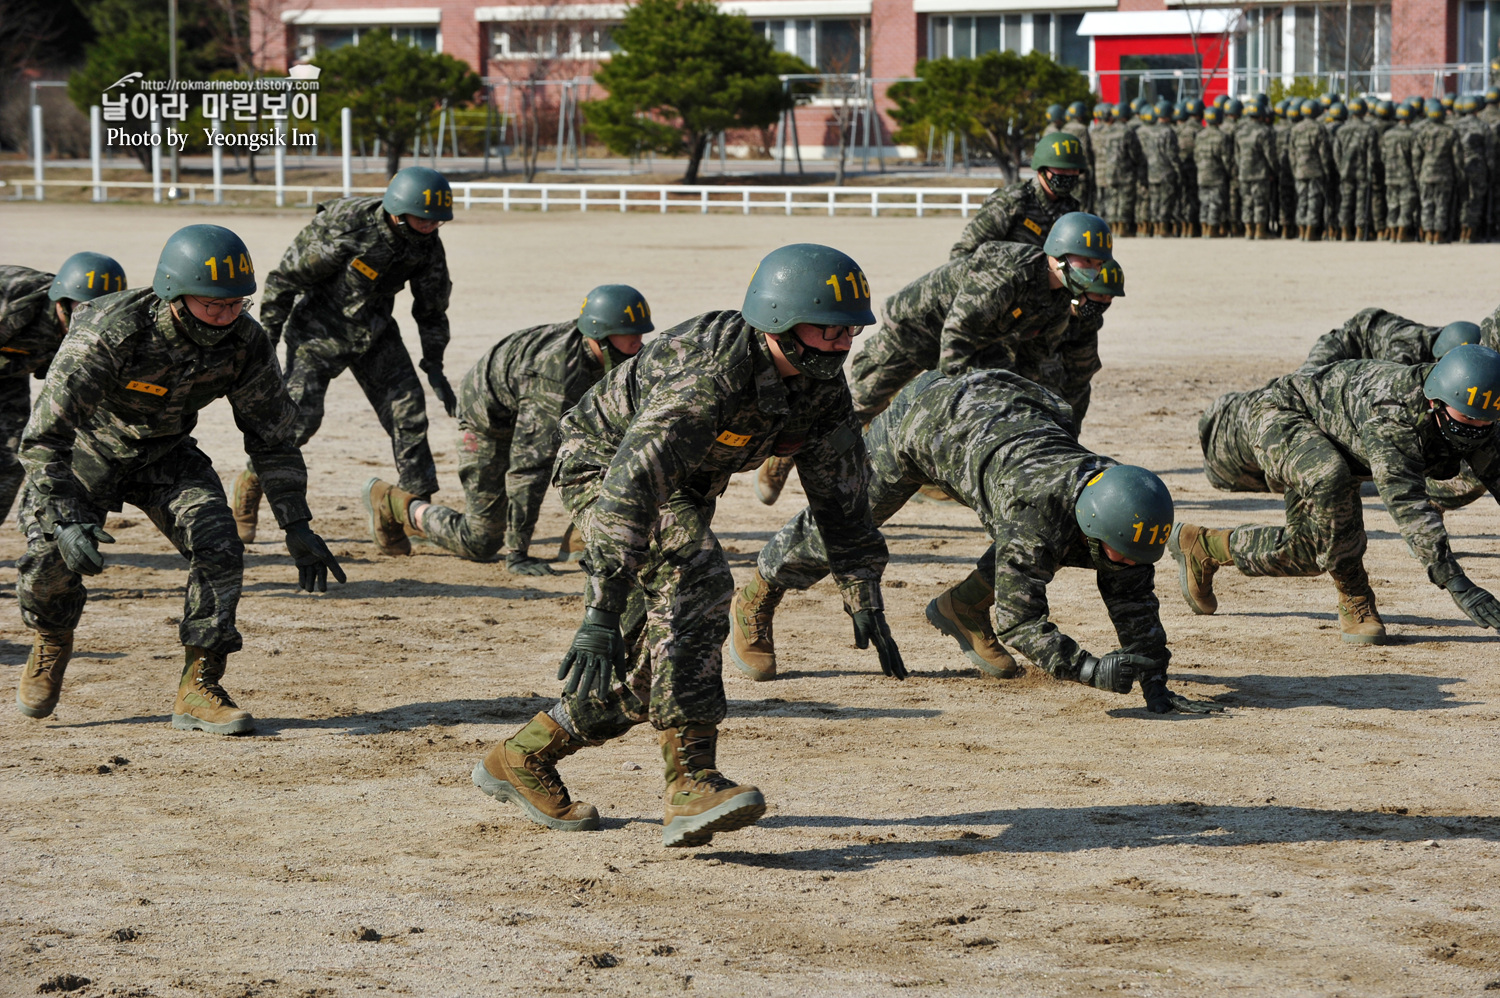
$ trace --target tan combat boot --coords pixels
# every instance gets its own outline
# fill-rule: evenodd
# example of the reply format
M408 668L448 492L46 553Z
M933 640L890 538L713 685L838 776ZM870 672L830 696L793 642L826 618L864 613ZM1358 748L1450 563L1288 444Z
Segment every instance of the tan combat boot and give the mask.
M586 552L586 546L580 533L574 524L570 522L561 540L558 553L555 561L568 563L580 561Z
M666 784L663 826L663 845L667 847L692 847L708 844L716 833L737 830L754 823L766 812L763 794L756 787L738 785L717 770L716 759L717 727L708 725L664 729L660 735Z
M220 684L226 665L226 654L188 645L185 649L185 664L173 710L172 727L184 730L202 730L219 735L236 735L250 733L253 729L253 718L250 712L239 708Z
M233 491L232 510L239 538L245 545L255 541L257 530L259 508L263 494L261 483L258 475L247 469L241 471L236 479Z
M794 460L790 457L782 457L772 456L763 463L757 472L754 490L757 499L764 505L774 505L782 492L794 467Z
M496 745L473 769L471 777L476 787L495 799L518 804L534 822L561 831L593 830L599 828L599 815L594 805L572 800L556 769L556 763L580 750L586 743L573 737L546 712L539 712L531 721L512 737Z
M1022 669L998 640L989 619L989 610L994 602L993 589L976 570L961 583L945 591L927 605L925 615L931 625L956 641L967 658L983 672L995 678L1008 679L1021 675ZM965 601L964 594L971 589L976 595L981 591L985 594L972 602Z
M1353 241L1353 228L1348 226L1343 226L1341 230L1340 241Z
M368 515L372 539L381 553L393 556L403 556L412 554L411 542L406 532L409 506L417 497L373 476L364 486L362 497Z
M1387 632L1377 610L1375 597L1368 580L1368 576L1361 570L1357 577L1341 578L1334 576L1333 580L1339 593L1338 614L1342 641L1346 643L1379 645L1387 642Z
M1173 528L1168 540L1168 551L1178 564L1181 591L1190 609L1197 614L1214 614L1219 605L1212 589L1212 580L1218 568L1234 563L1228 547L1232 530L1214 529L1179 522Z
M32 650L25 665L17 691L17 708L23 715L34 718L44 718L51 715L59 699L64 676L73 648L73 631L46 632L38 630L35 636Z
M731 660L740 670L755 681L766 681L776 678L776 664L773 631L773 616L786 590L767 583L757 569L749 582L735 594L731 609L731 628L728 648Z

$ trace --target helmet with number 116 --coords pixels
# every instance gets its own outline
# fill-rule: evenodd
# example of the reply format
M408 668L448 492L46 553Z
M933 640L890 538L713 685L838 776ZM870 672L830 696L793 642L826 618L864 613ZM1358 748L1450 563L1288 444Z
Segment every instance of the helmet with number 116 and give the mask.
M453 197L450 183L440 172L424 167L414 166L402 169L391 178L382 201L383 208L393 216L410 215L424 220L441 222L453 219Z
M771 252L760 263L749 282L741 313L748 325L776 338L788 363L814 379L830 380L839 376L845 353L814 349L798 339L793 327L800 325L862 327L876 323L869 286L861 267L850 257L837 249L819 244L801 243L787 245Z
M1075 505L1075 518L1083 534L1104 544L1131 561L1140 564L1153 564L1165 554L1174 519L1174 505L1169 490L1159 477L1145 468L1127 465L1114 465L1090 477L1084 486Z

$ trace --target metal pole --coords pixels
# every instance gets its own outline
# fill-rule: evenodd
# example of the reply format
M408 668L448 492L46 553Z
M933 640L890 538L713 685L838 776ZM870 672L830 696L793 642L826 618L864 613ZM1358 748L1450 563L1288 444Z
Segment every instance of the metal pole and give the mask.
M162 135L162 128L159 116L153 111L151 122L152 139L151 164L153 191L153 201L159 204L162 200L162 159L160 142Z
M1345 65L1344 69L1345 79L1345 89L1352 94L1351 66L1352 16L1352 0L1346 0L1346 19L1344 44L1345 52ZM1346 94L1346 100L1350 95Z
M169 76L174 85L177 80L177 16L178 0L169 0ZM171 185L168 192L168 198L175 200L181 195L178 188L179 178L179 152L176 145L171 145L169 150L171 155L170 170ZM169 125L167 129L169 136L172 131Z
M278 207L285 206L285 147L282 143L285 134L286 118L280 118L275 120L275 131L277 139L274 149L275 202Z
M483 159L483 174L488 175L489 171L491 142L491 131L493 108L493 89L487 87L485 91L485 121Z
M459 155L459 151L456 120L456 110L450 114L449 123L452 156L456 162Z
M448 110L446 101L444 101L440 113L436 138L436 142L433 155L433 167L436 168L439 159L441 155L441 149L446 133Z
M212 159L214 195L214 204L221 204L223 199L222 195L223 181L223 150L221 145L215 142L211 149ZM222 128L222 118L213 118L212 123L212 130L215 135L221 134Z
M556 168L559 173L563 171L565 114L568 95L565 86L559 98L556 147Z
M783 177L786 172L786 142L787 120L788 111L783 110L778 124L778 146L779 172Z
M344 107L341 112L342 154L342 176L343 196L349 198L352 194L352 164L353 148L352 108Z
M105 199L102 183L102 125L101 108L97 106L90 106L90 150L92 178L95 185L92 192L92 201L100 202Z
M795 105L788 113L792 134L794 150L798 166L798 172L801 176L804 172L800 146L800 138L797 126L795 114Z
M31 107L31 122L34 180L36 184L35 193L35 200L40 201L44 200L44 140L42 107L37 103L33 103Z
M719 156L721 168L721 175L727 174L726 135L725 131L719 132Z

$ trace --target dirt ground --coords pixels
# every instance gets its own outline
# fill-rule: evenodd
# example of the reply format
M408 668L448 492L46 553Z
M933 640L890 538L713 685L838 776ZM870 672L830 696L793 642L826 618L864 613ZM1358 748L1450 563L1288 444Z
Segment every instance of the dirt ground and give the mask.
M966 509L913 504L889 525L888 614L913 676L902 685L880 676L873 651L858 652L831 585L787 598L776 628L785 679L755 686L730 667L721 761L731 776L763 787L771 810L759 825L695 850L662 849L659 752L648 728L564 763L569 787L606 816L601 832L547 832L472 788L468 772L484 750L553 701L555 667L581 615L579 571L534 581L439 554L383 559L370 544L358 494L366 477L390 474L390 449L351 377L332 388L325 427L306 449L315 519L351 576L324 597L301 594L279 536L252 546L240 616L246 649L232 658L226 685L258 716L258 735L234 740L170 729L185 564L136 509L111 518L107 570L94 581L60 707L44 722L0 707L0 994L164 996L659 994L854 995L914 994L1457 995L1500 989L1500 689L1494 644L1427 581L1373 495L1369 567L1396 645L1365 649L1339 643L1330 582L1221 576L1219 615L1195 618L1181 602L1170 566L1159 582L1177 689L1228 706L1221 717L1150 716L1140 702L1029 674L1010 683L983 678L921 616L927 601L962 575L987 542ZM1120 240L1130 294L1110 312L1085 444L1164 473L1183 517L1220 525L1279 520L1277 497L1218 494L1202 478L1195 423L1209 399L1291 369L1315 336L1372 303L1436 324L1490 313L1500 248ZM572 316L589 286L623 280L645 290L661 327L714 307L736 307L759 256L784 241L821 241L852 251L881 298L945 258L958 220L472 213L443 230L456 281L449 369L455 378L494 340L513 329ZM78 248L112 253L144 285L166 235L191 221L224 221L244 235L264 276L307 213L205 213L184 209L6 203L0 210L0 260L51 269ZM760 546L800 505L796 481L777 508L760 506L743 475L722 500L715 526L742 581ZM1480 585L1500 584L1500 514L1487 499L1448 518L1458 553ZM1050 590L1055 621L1097 652L1114 647L1106 616L1087 575L1065 570ZM1 534L0 689L10 696L30 641L12 601L21 538L8 524ZM206 411L199 437L228 481L244 459L226 403ZM455 426L429 398L444 499L456 500ZM551 549L565 524L560 504L549 496L536 549Z

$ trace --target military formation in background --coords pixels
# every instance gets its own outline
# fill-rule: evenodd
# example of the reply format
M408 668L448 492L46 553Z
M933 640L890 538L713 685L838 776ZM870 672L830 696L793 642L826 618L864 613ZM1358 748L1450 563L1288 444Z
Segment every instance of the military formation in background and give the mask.
M1099 103L1092 111L1092 127L1083 127L1084 104L1054 105L1048 112L1060 126L1087 143L1090 181L1079 184L1083 207L1105 217L1118 235L1185 237L1365 241L1482 242L1500 238L1500 86L1483 94L1401 101L1325 94L1320 99L1289 97L1273 103L1263 93L1243 101L1220 94L1209 106L1196 99Z

